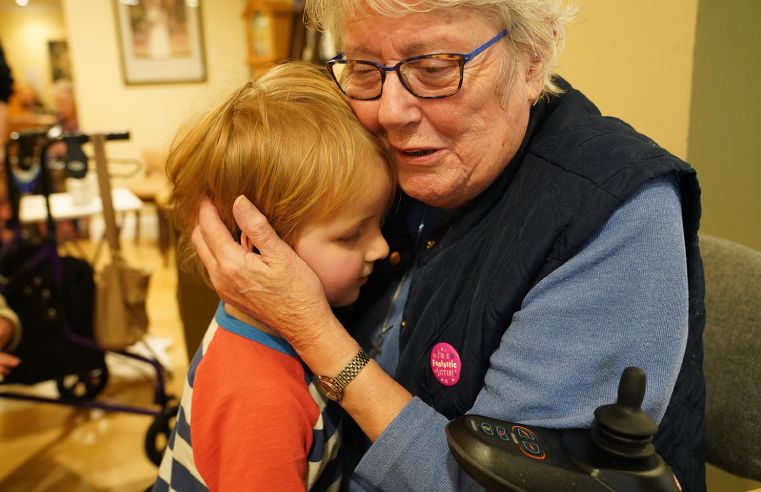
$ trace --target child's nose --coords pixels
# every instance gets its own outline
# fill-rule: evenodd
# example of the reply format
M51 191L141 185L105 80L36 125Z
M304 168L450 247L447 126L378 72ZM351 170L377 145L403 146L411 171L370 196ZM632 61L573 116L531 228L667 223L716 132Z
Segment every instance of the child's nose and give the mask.
M371 247L368 251L367 260L369 262L373 262L384 258L388 256L390 250L388 244L383 236L379 232L373 240Z

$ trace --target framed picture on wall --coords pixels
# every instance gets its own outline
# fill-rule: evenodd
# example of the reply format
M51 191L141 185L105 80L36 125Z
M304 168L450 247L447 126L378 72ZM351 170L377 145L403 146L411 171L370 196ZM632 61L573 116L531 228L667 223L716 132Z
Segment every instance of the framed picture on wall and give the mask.
M141 84L199 82L206 80L206 71L200 7L200 0L114 0L120 55L125 84Z
M60 79L72 80L71 66L67 42L64 40L52 40L48 42L48 51L50 60L51 74L52 81L54 82Z

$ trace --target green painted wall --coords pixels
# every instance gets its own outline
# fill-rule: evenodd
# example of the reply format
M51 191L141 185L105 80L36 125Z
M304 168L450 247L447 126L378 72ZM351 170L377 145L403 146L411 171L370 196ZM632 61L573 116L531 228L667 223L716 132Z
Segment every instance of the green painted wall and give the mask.
M688 143L688 160L698 171L703 191L703 210L702 231L738 242L761 251L761 28L761 0L699 0L694 58L692 97Z
M687 153L689 162L697 169L703 190L702 201L703 206L702 231L738 242L761 251L761 29L761 0L700 0L698 6L694 56L692 96ZM759 489L761 483L740 478L708 465L707 470L707 492L737 492Z

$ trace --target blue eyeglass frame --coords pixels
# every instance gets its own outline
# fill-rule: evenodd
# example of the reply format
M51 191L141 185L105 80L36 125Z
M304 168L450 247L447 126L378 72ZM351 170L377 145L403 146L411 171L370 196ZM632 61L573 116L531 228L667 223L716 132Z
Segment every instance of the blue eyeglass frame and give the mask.
M439 99L453 96L459 92L462 85L464 74L464 65L473 59L494 44L508 35L508 29L504 29L480 46L468 53L437 53L414 56L400 61L394 65L388 66L366 60L343 60L344 53L340 52L325 63L331 76L338 86L341 91L349 98L357 100L372 100L379 99L382 95L383 87L387 72L396 72L398 78L404 88L411 94L416 97L423 99ZM436 96L420 96L414 93L405 81L399 68L406 63L422 59L431 58L442 55L447 56L455 56L460 57L459 63L460 71L459 83L456 89L451 94ZM344 64L350 61L358 62L376 67L381 72L381 87L378 95L370 98L356 98L346 93L334 73L332 67L339 63Z

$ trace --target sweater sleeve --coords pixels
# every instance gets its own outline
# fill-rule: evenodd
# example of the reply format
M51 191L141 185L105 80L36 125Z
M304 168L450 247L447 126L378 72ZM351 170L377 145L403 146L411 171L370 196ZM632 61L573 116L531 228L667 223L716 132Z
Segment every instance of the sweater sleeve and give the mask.
M615 401L619 377L626 366L643 367L649 379L643 409L659 422L669 402L684 353L688 329L688 294L685 253L679 194L672 178L659 178L649 182L619 208L577 255L541 281L529 292L491 358L484 385L469 413L549 428L589 427L595 407ZM447 419L415 397L365 454L356 470L352 488L358 490L465 490L479 488L455 463L447 445L444 430Z

